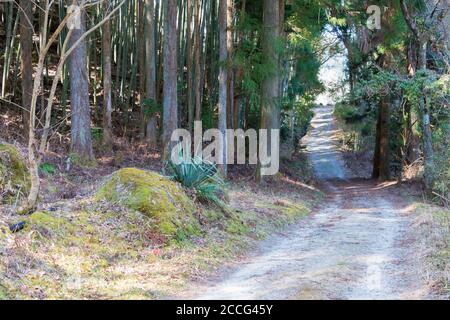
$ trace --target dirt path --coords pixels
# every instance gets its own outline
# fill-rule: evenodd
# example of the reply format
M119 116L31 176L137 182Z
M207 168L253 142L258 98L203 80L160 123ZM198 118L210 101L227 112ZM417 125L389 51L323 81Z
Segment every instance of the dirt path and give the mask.
M204 292L192 297L202 299L391 299L420 298L422 294L419 262L415 255L407 232L411 219L407 214L407 205L389 184L381 185L368 181L351 179L346 171L339 153L335 147L334 138L335 131L331 107L317 109L312 124L312 129L305 140L316 175L321 179L328 194L313 215L293 226L281 235L272 236L261 244L256 252L226 272L226 276L219 281L211 281L195 292Z

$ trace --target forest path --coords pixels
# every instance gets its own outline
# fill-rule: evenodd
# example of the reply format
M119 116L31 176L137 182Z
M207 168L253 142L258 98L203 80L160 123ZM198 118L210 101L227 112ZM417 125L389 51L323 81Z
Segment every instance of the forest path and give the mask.
M408 214L408 203L392 190L392 184L379 184L373 181L350 179L335 143L335 128L332 113L332 106L315 109L316 114L312 122L312 128L305 139L312 164L317 176L322 182L327 195L311 216L304 219L281 234L275 235L262 242L254 253L224 272L220 278L211 280L193 293L190 298L207 299L390 299L421 298L420 264L411 244L414 240L409 237L408 228L412 219Z

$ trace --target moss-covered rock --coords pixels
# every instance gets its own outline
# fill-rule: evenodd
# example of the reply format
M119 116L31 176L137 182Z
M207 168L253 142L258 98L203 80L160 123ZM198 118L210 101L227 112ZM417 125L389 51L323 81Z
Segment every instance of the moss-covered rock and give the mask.
M138 211L155 220L155 230L170 239L183 240L189 236L198 234L200 229L198 222L193 215L195 211L195 206L192 201L186 194L180 185L155 172L141 170L133 168L125 168L114 173L95 195L95 199L100 201L105 200L111 203L118 204L127 208Z
M7 144L0 144L0 203L11 203L18 199L27 195L31 186L31 181L29 172L24 159L19 152L14 146Z

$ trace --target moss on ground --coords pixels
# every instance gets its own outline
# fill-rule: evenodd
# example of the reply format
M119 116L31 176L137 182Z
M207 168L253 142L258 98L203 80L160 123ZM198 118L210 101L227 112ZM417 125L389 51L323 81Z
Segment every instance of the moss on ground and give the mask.
M105 200L111 203L120 205L140 212L156 221L155 226L155 230L168 237L178 240L184 240L193 235L198 235L200 230L198 222L194 217L195 207L191 199L188 198L181 186L165 177L155 172L147 171L131 168L126 168L120 170L113 174L109 180L102 186L95 196L96 200Z
M5 203L9 204L13 203L20 198L25 197L29 192L31 185L30 175L24 159L20 154L16 147L8 144L0 144L0 203Z

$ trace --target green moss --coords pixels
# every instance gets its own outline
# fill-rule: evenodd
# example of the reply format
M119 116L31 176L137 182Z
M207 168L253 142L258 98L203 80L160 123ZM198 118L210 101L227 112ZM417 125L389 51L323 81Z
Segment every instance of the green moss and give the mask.
M0 225L0 241L7 238L7 237L12 234L11 233L9 229L6 225Z
M31 224L35 226L41 226L46 227L53 230L58 229L64 228L70 226L69 222L66 219L58 217L53 216L46 212L35 212L30 216L28 220L29 224Z
M290 204L282 211L291 219L295 219L304 217L309 214L310 211L306 206L297 204Z
M8 296L7 293L6 288L4 288L0 283L0 300L8 300Z
M87 157L82 157L75 153L71 153L69 156L73 164L78 165L82 167L91 168L95 168L97 165L97 163L95 159Z
M12 203L18 199L27 195L31 186L31 181L28 169L24 160L17 149L13 146L8 144L0 144L0 194L4 194L3 199L0 195L0 202L7 203Z
M237 218L234 218L227 220L227 222L225 230L229 233L234 234L244 234L248 233L249 230L248 227L243 221L236 217Z
M155 172L145 171L133 168L126 168L120 170L113 174L109 180L102 186L95 196L95 200L105 200L112 203L116 203L129 208L140 212L156 221L155 228L156 231L170 238L181 241L192 235L199 233L199 226L197 221L193 216L195 209L193 202L188 198L184 191L179 185Z

